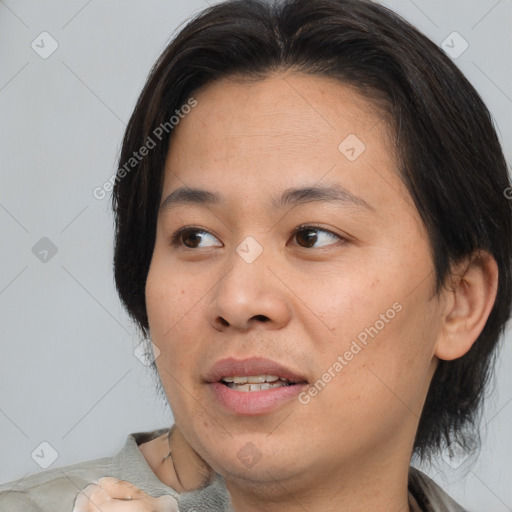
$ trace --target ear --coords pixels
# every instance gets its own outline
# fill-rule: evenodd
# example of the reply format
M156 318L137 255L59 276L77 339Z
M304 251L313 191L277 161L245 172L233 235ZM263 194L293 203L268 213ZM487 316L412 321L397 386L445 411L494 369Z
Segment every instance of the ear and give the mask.
M458 265L456 269L452 271L451 278L445 291L446 299L440 334L435 347L435 355L441 360L453 360L461 357L468 352L482 331L494 304L497 292L498 278L498 268L495 259L488 253L484 251L479 251Z

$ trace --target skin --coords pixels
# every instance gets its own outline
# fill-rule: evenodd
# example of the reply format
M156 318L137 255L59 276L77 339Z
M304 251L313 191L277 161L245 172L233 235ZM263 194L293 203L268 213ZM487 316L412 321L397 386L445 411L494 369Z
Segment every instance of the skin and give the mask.
M198 487L208 467L224 476L236 511L395 511L407 509L407 477L414 437L428 388L439 359L454 359L466 354L483 328L495 298L498 268L490 255L482 253L459 264L439 297L433 294L434 272L426 231L408 193L396 173L396 160L386 124L375 105L351 88L331 79L283 71L251 84L224 79L196 92L197 105L174 130L166 163L162 200L179 186L200 187L227 197L225 202L214 205L179 205L161 212L146 287L146 300L152 341L160 349L157 368L180 434L181 459L174 464L189 489ZM203 376L221 358L268 357L306 376L309 383L317 381L350 347L353 340L397 303L402 308L306 406L294 399L274 412L251 417L229 414L215 403ZM370 210L354 205L319 201L273 210L268 201L288 188L313 185L340 185L372 206ZM149 465L162 481L180 490L170 459L162 463L169 450L162 436L140 447ZM249 264L235 252L238 245L250 235L264 250L256 260ZM337 147L351 133L365 143L365 150L352 162ZM170 243L174 232L185 225L207 231L200 239L186 239L196 247ZM306 246L307 238L293 235L294 228L305 223L315 225L316 242ZM261 459L254 465L246 465L237 454L251 442Z
M112 477L104 477L97 480L97 483L90 484L77 495L74 502L73 512L106 512L178 512L177 500L171 496L164 496L157 498L153 498L130 482Z

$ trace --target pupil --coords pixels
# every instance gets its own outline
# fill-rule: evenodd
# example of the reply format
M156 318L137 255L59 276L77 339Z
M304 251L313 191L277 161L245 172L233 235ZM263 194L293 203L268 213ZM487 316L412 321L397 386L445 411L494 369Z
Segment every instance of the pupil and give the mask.
M303 230L299 232L298 237L298 239L303 238L305 241L305 245L309 246L313 246L315 243L317 239L317 235L315 231L316 230L308 229L307 230ZM307 233L307 235L303 235Z
M184 240L185 245L188 247L195 247L196 244L200 242L201 238L200 234L196 232L187 232L189 233L185 233ZM190 244L187 242L191 239L192 239L192 243Z

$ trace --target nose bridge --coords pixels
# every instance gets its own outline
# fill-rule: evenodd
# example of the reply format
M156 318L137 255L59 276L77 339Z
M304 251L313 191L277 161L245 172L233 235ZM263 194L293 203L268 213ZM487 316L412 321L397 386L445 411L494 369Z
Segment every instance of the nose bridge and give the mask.
M290 316L289 305L282 286L279 281L267 267L270 262L271 254L271 249L265 247L253 236L246 236L235 248L230 258L226 272L220 280L214 290L214 294L210 303L209 320L217 327L230 325L245 329L256 319L280 325L287 322ZM264 237L259 237L262 242Z

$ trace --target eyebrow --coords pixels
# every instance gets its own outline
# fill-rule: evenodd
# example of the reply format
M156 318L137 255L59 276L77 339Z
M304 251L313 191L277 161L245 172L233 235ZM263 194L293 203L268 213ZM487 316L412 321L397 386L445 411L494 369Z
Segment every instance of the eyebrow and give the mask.
M337 184L332 185L312 186L286 189L278 198L270 199L270 206L276 210L292 206L292 207L313 202L324 202L335 203L367 210L372 213L376 213L375 208L363 199L353 194L345 188ZM167 196L160 206L160 213L179 205L209 206L219 204L225 201L224 196L215 193L207 190L184 186L176 189Z

